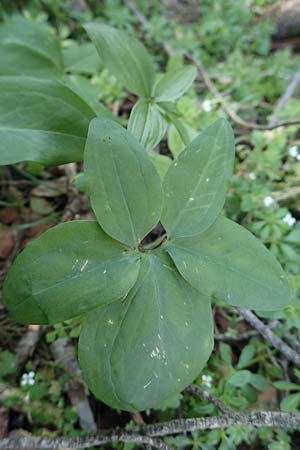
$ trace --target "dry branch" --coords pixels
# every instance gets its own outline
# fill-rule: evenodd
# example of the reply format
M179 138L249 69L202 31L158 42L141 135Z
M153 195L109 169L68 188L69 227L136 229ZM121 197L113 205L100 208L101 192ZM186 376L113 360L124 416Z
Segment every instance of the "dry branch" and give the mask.
M76 355L76 351L70 339L59 339L51 344L51 349L55 359L65 369L66 373L70 376L70 380L66 383L66 388L70 401L77 411L80 423L82 429L88 432L95 432L97 428L87 397L87 391L81 377L81 372Z
M270 342L273 347L285 356L287 360L291 362L300 367L300 354L298 353L290 347L281 339L266 325L252 312L244 308L237 308L239 312L245 319L254 328L269 342Z
M231 415L235 413L228 407L219 399L209 392L196 385L192 384L194 385L189 386L187 390L187 391L193 395L199 396L211 403L215 406L222 412L226 415Z
M37 450L41 448L47 450L58 449L81 449L118 442L145 443L162 450L168 450L169 446L154 438L182 433L202 430L221 429L232 427L249 426L258 428L263 427L277 427L291 429L300 429L300 413L266 412L254 412L252 413L236 413L226 416L200 418L182 419L178 419L162 423L147 425L129 431L122 429L111 431L106 431L82 437L69 438L63 437L52 438L40 437L26 437L18 439L6 439L0 440L0 450Z

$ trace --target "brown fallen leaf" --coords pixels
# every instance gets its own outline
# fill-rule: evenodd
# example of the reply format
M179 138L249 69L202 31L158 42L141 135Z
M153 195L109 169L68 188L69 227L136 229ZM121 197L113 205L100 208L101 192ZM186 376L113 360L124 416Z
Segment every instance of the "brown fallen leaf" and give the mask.
M0 232L0 258L6 260L9 256L13 249L15 244L12 232L9 230L3 230L1 231Z

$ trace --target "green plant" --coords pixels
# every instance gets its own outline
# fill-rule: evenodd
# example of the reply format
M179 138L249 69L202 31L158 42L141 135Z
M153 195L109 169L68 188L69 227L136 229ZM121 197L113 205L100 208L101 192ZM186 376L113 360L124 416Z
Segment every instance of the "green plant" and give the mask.
M196 67L188 66L168 71L162 75L156 73L155 66L145 47L133 37L124 32L100 23L90 23L85 26L99 53L102 66L98 64L98 57L92 44L74 45L62 51L59 41L52 31L45 25L39 24L19 16L13 16L0 26L0 56L2 61L0 72L0 165L11 164L23 161L34 161L47 166L82 160L89 122L95 117L104 117L119 121L97 98L97 90L82 74L95 74L104 66L131 92L141 97L134 107L130 116L128 127L131 132L147 150L152 150L161 140L170 121L178 125L178 115L174 103L191 85L196 75ZM189 137L181 125L180 130L185 142L189 142ZM78 66L78 59L83 62Z
M233 172L234 145L232 129L224 119L218 120L192 141L171 165L162 183L147 152L132 134L113 121L106 119L93 119L90 125L84 153L84 172L79 181L90 198L97 222L75 221L56 226L35 241L17 258L6 280L3 293L4 303L15 319L24 323L57 323L85 313L79 344L79 357L85 380L95 395L113 407L132 411L160 407L170 401L196 377L205 364L212 350L213 340L213 329L210 299L214 296L232 305L244 306L259 310L274 310L283 308L290 303L290 292L286 276L272 255L249 232L220 214L225 198L226 186ZM154 242L146 243L144 239L160 220L166 232Z

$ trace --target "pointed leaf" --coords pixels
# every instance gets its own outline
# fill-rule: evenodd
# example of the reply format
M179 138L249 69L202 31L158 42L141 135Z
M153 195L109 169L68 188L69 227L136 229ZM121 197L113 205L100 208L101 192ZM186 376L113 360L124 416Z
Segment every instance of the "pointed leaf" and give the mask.
M224 204L226 187L233 171L234 151L234 142L232 129L228 122L223 119L219 119L210 126L188 145L172 165L165 176L163 185L165 202L161 221L170 236L175 237L191 236L204 231L214 222Z
M230 220L220 216L213 225L205 232L197 236L175 239L168 244L168 251L183 277L204 295L212 295L227 302L231 305L244 307L259 310L277 310L288 306L291 301L291 293L285 273L273 255L250 232Z
M144 46L132 36L129 35L125 32L101 23L92 22L85 25L85 28L99 53L101 60L104 64L119 81L130 91L140 96L149 97L154 81L154 77L155 71L153 63L150 56Z
M173 124L169 127L168 134L168 146L174 157L177 158L179 154L183 151L185 146L182 137L179 132ZM181 122L182 121L178 121L183 129L181 133L184 133L184 138L190 143L195 139L199 132L190 126Z
M169 71L162 76L155 85L152 94L156 101L172 101L177 99L183 95L191 86L197 74L196 67L192 66L187 66L182 68L176 69Z
M234 374L229 378L228 383L234 386L238 387L242 387L249 383L251 379L251 372L247 370L243 370L239 371Z
M168 125L167 121L154 104L148 102L147 100L141 99L135 105L130 115L128 125L128 129L142 145L147 150L152 150L162 139L166 131Z
M87 179L88 189L91 203L97 219L103 229L112 237L134 248L151 230L158 222L161 214L161 182L152 161L138 142L131 134L118 124L112 121L104 119L93 119L90 125L84 155L85 175Z
M1 62L0 69L0 75L22 75L48 78L55 77L61 77L64 71L61 51L59 41L47 25L43 25L24 18L17 15L10 18L0 26L0 58Z
M162 181L167 172L172 162L172 161L168 156L162 155L153 151L149 151L149 155Z
M97 222L81 221L73 221L53 227L28 246L18 257L12 267L5 281L3 293L3 302L16 321L23 323L56 323L76 316L124 297L135 283L139 268L139 257L124 246L111 239L102 231Z
M100 399L112 407L131 411L158 407L192 382L204 366L212 350L213 342L213 331L210 301L188 285L178 273L170 259L163 255L148 253L141 262L141 269L137 283L124 302L116 302L108 307L99 308L89 315L83 326L79 344L79 357L85 380L95 395Z
M35 161L45 165L53 165L82 160L89 121L95 116L94 112L78 95L58 81L54 81L20 77L0 77L0 164L11 164L21 161Z
M96 116L118 121L117 117L113 115L112 111L101 103L98 99L99 92L98 87L92 84L89 79L83 76L79 75L69 75L65 77L65 82L70 89L71 89L89 105L94 112Z
M297 394L292 394L282 400L280 404L280 409L285 412L289 412L298 410L300 403L300 393L295 393Z
M67 47L62 49L63 58L65 67L67 72L71 72L73 74L86 74L90 75L97 74L103 67L103 63L101 63L98 53L95 47L92 43L87 43L79 45L75 42L73 44Z

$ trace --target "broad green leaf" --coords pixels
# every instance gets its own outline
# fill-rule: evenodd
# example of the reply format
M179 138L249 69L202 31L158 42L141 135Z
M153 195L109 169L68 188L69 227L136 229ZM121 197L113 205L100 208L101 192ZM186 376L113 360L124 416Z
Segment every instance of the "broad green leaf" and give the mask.
M85 28L99 53L101 60L114 76L130 91L140 96L149 97L154 83L155 70L153 62L150 56L144 46L132 36L129 35L125 32L101 23L92 22L85 25Z
M251 374L251 378L250 383L255 389L261 391L265 391L268 389L269 385L268 380L263 376L259 374Z
M233 171L234 153L234 142L232 128L226 120L220 118L204 131L195 139L186 148L172 165L165 176L163 185L165 202L161 221L170 237L178 237L191 236L204 231L213 223L224 205L226 188Z
M118 121L118 117L114 116L112 112L98 100L99 90L97 86L91 84L90 80L83 76L79 75L68 75L65 79L66 84L79 96L86 101L86 102L93 110L97 116L107 118Z
M168 156L162 155L153 151L149 151L149 155L162 181L164 177L170 166L172 162L172 161Z
M98 73L104 65L101 62L97 51L92 43L80 44L74 43L67 47L62 49L63 58L65 67L65 69L73 74L85 74L90 75Z
M87 181L88 191L96 217L102 228L112 237L135 248L140 242L154 227L160 219L162 201L161 182L152 161L136 139L120 125L112 121L104 119L93 119L90 125L84 155L85 176Z
M11 164L23 161L35 161L47 166L82 160L84 148L89 122L95 115L94 111L75 93L66 86L57 81L44 80L24 77L0 77L0 164Z
M159 78L158 82L154 86L152 94L156 101L163 102L168 101L172 101L177 99L181 96L189 89L193 82L197 74L197 69L193 66L187 66L185 67L166 72L163 76Z
M168 251L183 277L203 294L221 299L234 306L239 306L262 311L282 309L288 306L291 301L291 294L286 275L274 256L265 248L263 244L248 231L239 225L223 217L219 217L213 225L202 234L188 238L181 238L175 239L168 244Z
M228 383L234 386L238 387L242 387L249 383L251 379L251 372L247 370L242 370L238 372L237 372L229 378Z
M148 102L147 100L141 99L135 105L131 112L128 124L128 130L133 134L146 150L152 150L162 139L166 131L168 125L167 121L154 104Z
M296 394L292 394L282 400L280 404L280 409L285 412L295 411L299 408L300 402L300 393L294 393Z
M168 146L173 155L177 158L180 153L184 150L185 146L182 137L179 132L173 124L169 127L168 134ZM190 143L194 139L195 139L199 132L190 126L181 122L180 122L185 131L185 139Z
M139 269L139 257L123 245L113 240L104 233L96 222L88 221L73 221L61 224L49 230L33 242L18 256L5 281L3 293L3 302L16 321L23 323L57 323L84 313L97 307L123 298L135 283Z
M64 71L61 51L59 41L47 25L43 25L24 18L17 15L10 18L0 26L0 75L20 75L50 78L53 77L61 77Z
M158 253L154 254L148 253L141 262L141 269L137 283L123 302L116 302L106 307L99 308L89 315L83 326L79 343L79 358L85 380L95 395L104 402L115 408L133 411L159 407L192 382L202 369L211 353L213 345L213 331L210 301L188 285L178 273L171 261L165 254Z

